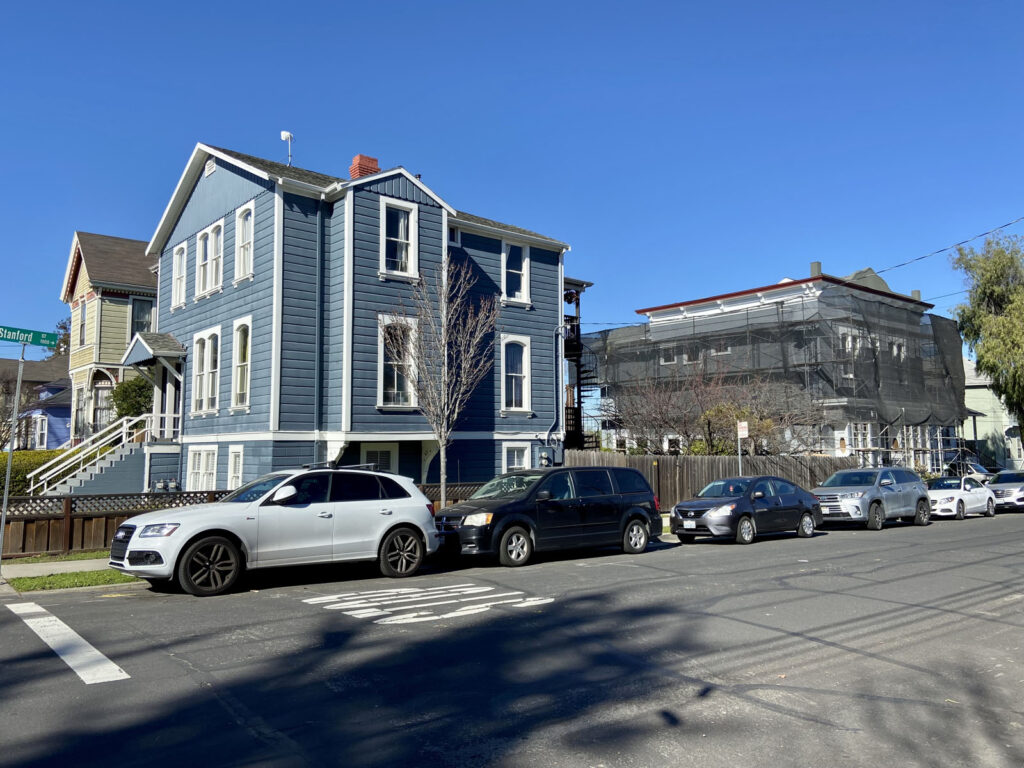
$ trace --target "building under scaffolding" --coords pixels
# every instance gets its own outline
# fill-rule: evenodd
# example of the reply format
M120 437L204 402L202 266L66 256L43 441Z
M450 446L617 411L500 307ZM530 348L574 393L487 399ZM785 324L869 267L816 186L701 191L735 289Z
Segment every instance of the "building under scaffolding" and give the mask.
M955 321L928 313L932 305L921 301L918 291L911 296L894 293L882 278L868 268L843 279L822 273L816 261L808 278L637 311L649 319L646 324L583 335L583 358L576 373L600 388L601 404L586 408L589 428L601 428L602 446L621 449L630 445L630 437L610 414L617 391L644 381L677 380L685 388L687 379L714 371L735 384L773 382L799 392L816 405L819 423L806 425L815 438L810 450L841 456L858 455L864 465L901 464L938 472L956 447L956 430L966 417L961 339ZM664 450L673 438L666 435Z

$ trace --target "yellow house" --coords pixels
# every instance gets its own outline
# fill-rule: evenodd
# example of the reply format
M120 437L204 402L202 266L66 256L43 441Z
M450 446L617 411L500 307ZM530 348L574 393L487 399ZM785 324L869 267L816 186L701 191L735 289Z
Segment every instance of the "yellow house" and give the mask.
M131 369L119 364L129 343L137 332L149 332L153 327L157 289L156 258L145 255L147 242L75 231L60 298L71 310L69 375L72 383L71 442L77 442L102 429L114 419L111 391Z

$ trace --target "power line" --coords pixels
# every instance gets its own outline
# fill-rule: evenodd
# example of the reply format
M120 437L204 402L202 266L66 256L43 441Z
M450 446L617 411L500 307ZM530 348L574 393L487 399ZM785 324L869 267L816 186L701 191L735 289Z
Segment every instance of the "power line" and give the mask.
M1024 220L1024 215L999 227L994 228L950 246L934 251L931 253L908 260L898 264L875 271L879 274L917 262L946 252L954 249L978 239L995 233L999 231L1010 227Z

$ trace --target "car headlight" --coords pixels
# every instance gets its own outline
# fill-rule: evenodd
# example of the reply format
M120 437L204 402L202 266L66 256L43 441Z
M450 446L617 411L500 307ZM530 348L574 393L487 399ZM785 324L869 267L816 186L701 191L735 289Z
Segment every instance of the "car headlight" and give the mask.
M139 538L148 537L165 537L171 535L179 528L180 524L176 523L167 523L163 524L146 525L139 534Z
M949 497L945 497L940 499L939 502L941 504L945 504L952 503L956 497L950 496Z
M711 509L704 515L707 517L721 517L726 516L732 512L736 508L736 503L729 504L723 505Z
M862 498L865 494L865 492L848 492L839 494L839 499L858 499Z
M490 524L492 519L492 513L474 513L463 518L462 525L465 526L482 526Z

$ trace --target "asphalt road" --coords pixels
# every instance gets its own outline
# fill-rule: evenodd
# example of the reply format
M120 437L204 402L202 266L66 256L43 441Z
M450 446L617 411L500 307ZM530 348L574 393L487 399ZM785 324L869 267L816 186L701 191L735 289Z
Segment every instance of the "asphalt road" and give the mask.
M0 765L7 766L619 766L1024 766L1024 514L888 527L884 531L828 530L807 541L793 536L759 540L749 547L711 541L679 546L667 537L640 556L605 550L547 556L524 568L508 569L476 560L432 565L412 580L385 580L368 564L280 570L250 576L247 591L210 599L155 593L142 586L28 594L0 604ZM31 615L73 630L128 677L88 684L28 626Z

